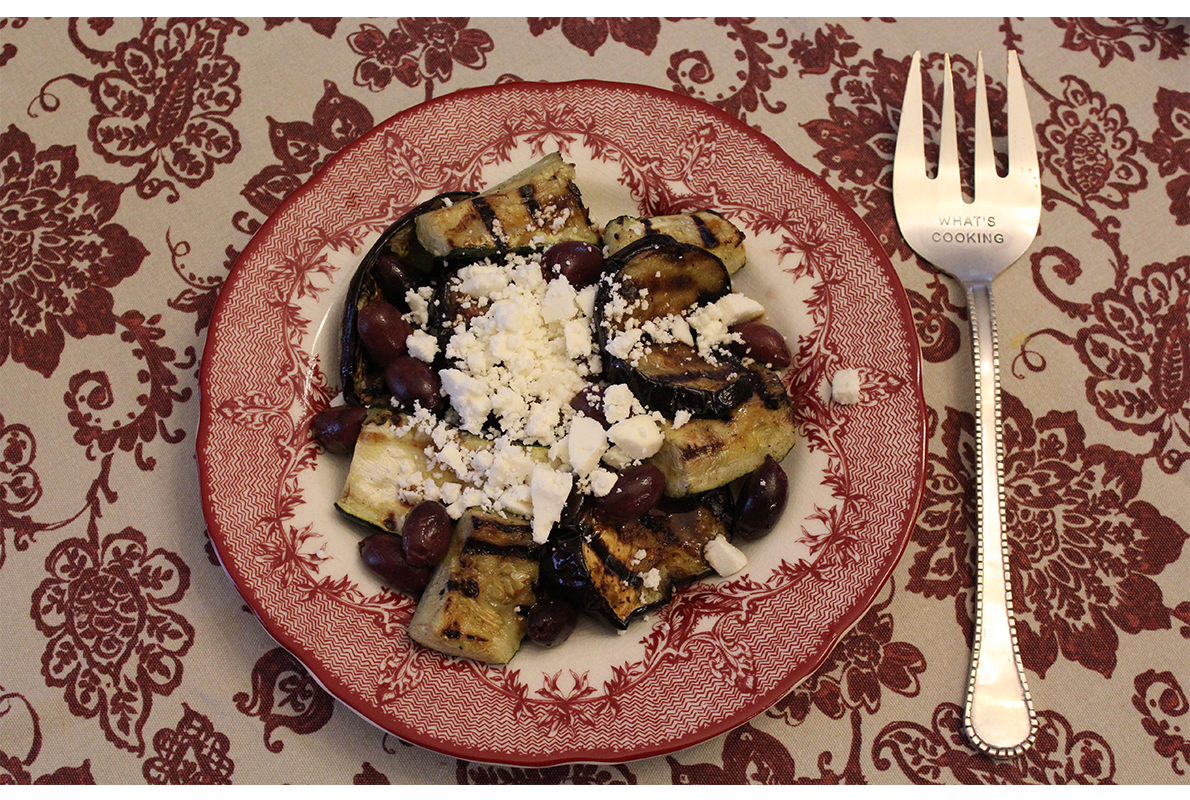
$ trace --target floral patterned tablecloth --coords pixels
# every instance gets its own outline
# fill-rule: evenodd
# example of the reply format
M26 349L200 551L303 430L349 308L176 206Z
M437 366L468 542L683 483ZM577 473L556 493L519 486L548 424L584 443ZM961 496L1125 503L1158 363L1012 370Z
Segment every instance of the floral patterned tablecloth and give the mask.
M1186 19L264 19L0 18L0 598L0 783L899 783L1186 783L1190 760L1190 228L1190 30ZM584 78L646 84L701 99L754 126L837 190L878 236L905 287L921 346L929 439L924 495L905 555L873 605L811 678L747 724L689 749L626 764L514 769L452 759L385 735L332 698L260 627L221 568L205 532L195 456L201 354L216 298L237 256L277 205L348 143L399 110L465 88L510 81ZM1023 660L1042 726L1033 750L1001 762L976 755L957 732L972 629L974 526L972 372L965 300L955 283L915 256L898 233L891 207L891 158L910 55L919 48L928 66L926 93L940 106L942 54L953 54L960 111L971 125L975 53L983 50L996 86L1006 47L1020 51L1039 150L1044 204L1039 235L1015 268L997 280L1011 556Z

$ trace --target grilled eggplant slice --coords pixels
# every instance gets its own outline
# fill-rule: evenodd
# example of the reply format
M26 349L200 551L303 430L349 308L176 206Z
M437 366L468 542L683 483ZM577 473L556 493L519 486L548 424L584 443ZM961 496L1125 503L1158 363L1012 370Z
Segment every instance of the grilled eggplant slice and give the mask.
M522 518L495 515L470 510L459 520L446 558L436 569L419 602L408 629L410 637L423 646L441 652L496 664L507 663L517 652L526 632L528 611L536 601L535 589L539 573L540 546L534 543L530 524Z
M470 199L417 217L416 227L418 240L434 256L470 260L500 251L544 247L558 242L575 240L596 244L601 244L600 233L592 224L575 182L576 170L555 151L523 171Z
M729 274L733 274L746 264L745 233L717 212L706 208L691 213L643 217L621 216L611 220L604 226L604 241L610 256L630 244L648 235L659 234L668 235L678 241L699 246L715 254L723 263Z
M699 494L715 487L723 486L755 470L769 455L780 462L794 446L796 435L794 411L778 375L765 368L755 365L757 393L732 411L728 419L692 419L678 429L666 421L660 424L664 440L661 449L647 461L660 468L666 479L665 493L673 498Z
M704 555L705 544L718 536L731 539L732 496L725 486L698 496L664 498L651 510L631 521L615 521L600 513L597 503L586 503L569 522L566 530L548 545L550 549L543 561L541 581L544 590L555 591L586 611L603 617L622 630L634 619L670 601L674 589L713 572Z
M610 259L608 277L601 281L596 300L596 330L608 381L627 384L642 404L670 416L682 409L699 418L723 418L755 392L754 377L737 358L723 351L708 360L693 345L693 339L665 341L648 332L648 322L681 315L692 306L711 302L731 292L730 276L718 257L695 245L681 243L668 236L654 235L637 240ZM645 352L638 358L630 358L615 347L619 336L632 329L644 330L641 339Z
M374 300L383 298L402 311L410 310L405 297L406 290L432 282L434 269L432 256L419 244L415 234L415 220L419 215L473 197L473 192L451 192L438 195L409 211L389 227L363 258L350 283L343 315L341 333L340 372L345 400L349 404L372 406L387 406L392 397L385 383L383 369L369 357L357 334L356 323L359 311ZM393 257L401 264L401 270L394 270L392 262Z

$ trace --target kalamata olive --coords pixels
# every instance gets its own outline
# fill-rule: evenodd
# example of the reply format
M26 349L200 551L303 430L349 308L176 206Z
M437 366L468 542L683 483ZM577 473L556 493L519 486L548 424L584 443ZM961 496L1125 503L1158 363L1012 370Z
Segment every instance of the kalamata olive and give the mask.
M406 340L412 332L412 327L404 318L399 310L389 302L378 299L371 302L359 310L356 322L357 330L361 340L371 357L382 366L390 364L396 359L407 354Z
M453 531L453 524L445 506L435 501L422 501L413 507L406 516L402 528L403 549L406 560L413 567L435 567L443 560L449 548Z
M661 470L653 464L643 463L626 467L620 471L617 481L609 493L599 500L599 508L609 517L620 520L634 519L655 506L662 496L665 484L665 477Z
M606 428L609 427L603 409L603 390L595 385L589 384L578 392L570 401L570 405L575 411L597 421Z
M372 275L386 300L399 309L407 308L406 295L408 291L417 289L424 281L422 273L406 264L397 254L389 250L384 250L378 256L372 270Z
M410 565L405 557L401 537L392 533L377 533L368 536L360 542L359 549L363 562L375 575L392 588L417 596L424 590L433 572L429 568Z
M552 647L562 643L571 635L577 624L578 612L574 606L562 599L548 595L539 599L530 610L527 620L527 635L531 641L546 647Z
M783 469L772 456L766 456L765 462L745 479L736 502L736 509L732 532L747 541L753 541L763 537L773 529L784 510L788 495L788 479Z
M601 248L595 245L578 241L565 241L550 246L545 252L545 265L551 274L563 277L577 289L596 283L603 271L604 261Z
M739 334L743 341L732 343L728 348L739 357L747 356L774 369L783 369L791 365L792 357L784 338L777 330L767 324L756 322L744 322L731 327L730 332Z
M312 435L326 451L338 454L346 454L352 451L359 436L363 422L367 414L367 409L357 405L345 405L327 408L315 415L312 419L310 425Z
M436 411L442 408L445 399L441 393L441 381L436 371L424 362L410 356L404 356L394 360L385 368L385 380L389 390L402 406L410 410L418 404L431 411Z

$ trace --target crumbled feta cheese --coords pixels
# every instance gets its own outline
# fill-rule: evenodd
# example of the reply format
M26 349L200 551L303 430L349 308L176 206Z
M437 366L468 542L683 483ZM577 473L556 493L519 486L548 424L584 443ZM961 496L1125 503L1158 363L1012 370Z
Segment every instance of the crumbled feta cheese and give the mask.
M567 356L573 359L587 359L594 351L594 347L589 320L585 319L572 319L565 322L564 329Z
M410 309L409 320L415 326L423 328L429 323L429 305L432 299L433 287L427 286L406 291L405 299Z
M618 445L612 445L604 454L602 460L604 463L616 470L621 470L636 462L623 448Z
M605 388L603 395L603 411L605 419L613 425L629 418L634 410L635 396L629 387L624 384L613 384Z
M567 437L568 460L573 472L582 477L586 477L597 467L608 446L607 435L602 425L596 420L581 415L575 417L570 424L570 431Z
M673 429L679 429L685 425L692 418L692 414L687 409L679 409L675 414L673 422Z
M643 332L640 328L629 328L616 335L606 346L607 352L620 359L629 360L634 347L640 342Z
M860 400L861 388L858 369L844 369L836 372L832 378L831 395L834 402L844 404L854 404Z
M655 454L665 441L663 435L655 420L651 416L637 415L613 425L607 432L607 438L623 451L628 457L637 460L647 458Z
M717 536L704 546L704 556L712 568L721 576L728 576L737 572L747 565L747 559L743 552L730 543L724 536Z
M410 355L424 362L432 363L438 351L438 341L436 337L422 330L415 329L407 338L406 343Z
M601 468L596 468L588 476L591 494L597 497L604 497L613 489L618 479L618 474Z
M443 389L450 399L451 404L461 417L461 427L471 433L479 434L493 406L488 392L488 388L483 381L469 376L463 371L456 369L443 369L439 373Z
M488 421L487 414L494 413L503 432L529 443L551 445L565 435L565 425L574 413L568 402L586 382L592 347L589 326L568 329L547 321L542 314L567 322L578 314L574 290L565 280L547 283L543 275L540 255L527 256L511 253L497 265L488 260L462 268L454 279L459 290L497 287L483 299L489 304L484 311L457 325L445 348L445 356L453 362L451 369L464 373L475 382L466 384L461 377L442 373L444 388L465 429L476 434ZM492 268L503 274L503 284L490 275ZM514 394L516 398L496 399L501 392ZM489 398L487 407L479 395Z
M577 304L577 294L571 283L566 278L559 278L550 282L542 301L542 317L546 323L557 322L564 322L573 318L578 314L580 310Z
M486 299L492 297L501 290L507 287L510 275L504 266L485 262L481 262L460 270L459 277L461 278L458 288L461 292L477 299Z
M535 542L545 544L555 523L560 520L562 511L569 496L573 481L571 474L555 470L539 465L534 468L530 484L530 492L532 503L532 535Z
M578 291L576 297L576 303L584 317L590 318L594 316L594 309L598 288L598 284L593 284Z
M661 575L658 569L654 567L641 575L642 584L646 589L656 590L660 587Z
M732 292L716 300L714 305L721 320L729 327L758 318L764 314L765 309L760 303L744 294Z

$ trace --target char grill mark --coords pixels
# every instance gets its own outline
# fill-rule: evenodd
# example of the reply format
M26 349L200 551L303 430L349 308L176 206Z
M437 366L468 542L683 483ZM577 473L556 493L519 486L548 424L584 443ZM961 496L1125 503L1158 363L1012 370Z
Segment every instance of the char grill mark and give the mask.
M514 558L524 560L533 560L537 557L535 550L525 546L513 545L499 545L479 540L471 537L463 546L462 553L470 555L495 556L506 558Z
M497 243L501 243L504 241L503 236L497 233L497 220L495 212L485 198L480 195L472 199L473 208L479 216L486 229Z
M705 249L712 250L719 246L720 241L714 232L698 214L692 214L691 218L698 231L702 244Z
M536 197L535 187L531 184L524 184L518 188L518 194L522 203L528 211L530 218L536 221L540 219L541 209Z

